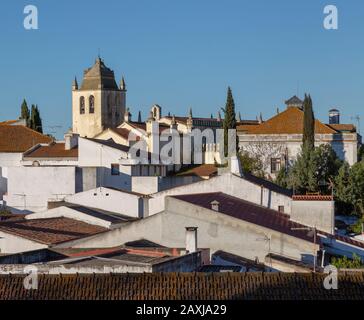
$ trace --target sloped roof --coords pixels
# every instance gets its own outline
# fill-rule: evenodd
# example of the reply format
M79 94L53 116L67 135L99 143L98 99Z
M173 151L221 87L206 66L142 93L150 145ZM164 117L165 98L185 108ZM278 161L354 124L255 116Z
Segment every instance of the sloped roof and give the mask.
M249 134L303 134L304 124L304 112L299 108L295 107L291 107L280 113L268 120L259 125L245 126L236 128L239 131L244 131ZM315 119L315 133L320 134L333 134L338 133L336 130L320 122L319 120Z
M216 166L213 164L201 164L203 165L193 166L175 174L178 176L190 176L209 177L217 174L218 170Z
M351 124L328 124L326 125L337 131L342 132L356 133L356 129L355 125Z
M31 129L24 126L18 125L0 125L0 152L17 153L22 153L28 150L32 147L38 144L45 143L50 143L53 139L49 137Z
M211 201L219 201L219 208L218 213L223 214L270 229L301 239L312 242L313 238L307 235L307 231L303 230L293 230L294 228L305 227L301 224L291 221L289 215L240 199L220 192L213 193L192 194L182 195L177 195L172 197L207 209L211 210Z
M0 299L7 300L141 300L276 300L362 300L364 295L364 272L338 273L339 290L328 290L322 285L327 274L319 273L268 273L256 272L254 273L155 273L133 274L71 274L54 275L38 274L39 285L37 290L28 290L24 288L24 275L16 275L12 274L0 275Z
M45 146L41 145L23 156L26 158L73 158L77 159L78 157L78 147L73 148L69 150L65 150L65 143L61 142L55 142Z
M303 101L295 95L289 99L285 101L285 104L289 106L301 106L303 105Z
M52 245L74 240L86 237L103 232L108 231L108 229L99 226L93 225L76 220L62 217L60 218L38 219L30 220L8 221L0 223L0 231L14 235L43 244Z
M129 152L130 148L130 147L120 144L116 143L113 139L105 140L98 139L86 138L85 137L82 139L85 139L102 145L122 151L127 152Z
M96 60L94 65L90 68L84 71L84 76L83 81L81 86L81 90L89 90L106 89L119 90L115 80L114 72L106 66L100 57L96 59Z

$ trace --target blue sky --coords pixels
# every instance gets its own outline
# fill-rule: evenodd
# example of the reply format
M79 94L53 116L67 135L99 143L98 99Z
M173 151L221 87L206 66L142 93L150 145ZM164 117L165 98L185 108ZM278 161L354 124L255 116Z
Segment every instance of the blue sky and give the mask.
M0 13L0 93L0 120L18 118L21 100L25 97L29 103L37 103L40 107L46 131L53 131L50 126L61 125L62 129L57 130L58 137L71 126L71 83L75 75L80 79L84 69L92 65L100 49L102 57L107 65L114 70L118 81L124 74L128 88L127 103L136 118L139 109L145 118L151 105L157 103L161 105L164 113L169 112L185 116L191 106L195 116L209 116L225 104L227 85L232 87L237 109L244 118L255 118L261 111L265 119L275 114L277 107L284 108L284 100L298 92L301 97L305 91L312 94L316 117L326 121L329 107L338 107L342 112L343 122L351 122L351 116L360 115L364 126L363 96L364 82L364 2L357 0L274 0L218 0L107 0L99 1L89 0L65 1L47 0L1 0ZM39 30L28 31L23 28L23 9L26 4L37 5L39 12ZM337 5L339 12L339 30L329 30L323 28L323 8L329 4Z

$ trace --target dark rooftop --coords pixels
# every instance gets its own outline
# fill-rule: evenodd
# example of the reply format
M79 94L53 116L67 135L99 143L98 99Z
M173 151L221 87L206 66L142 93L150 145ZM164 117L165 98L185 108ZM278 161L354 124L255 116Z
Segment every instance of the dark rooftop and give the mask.
M81 88L81 90L91 90L106 89L119 90L115 80L114 72L105 65L102 59L99 56L96 60L94 65L90 68L84 71L84 76Z
M0 230L3 232L19 236L37 242L50 245L51 244L57 244L82 238L108 231L108 229L68 218L60 217L61 218L38 219L0 222Z
M294 222L289 219L289 215L261 206L255 204L220 192L209 193L171 196L174 198L211 210L211 201L219 201L219 213L264 227L270 229L287 234L288 235L312 242L314 238L307 235L307 231L303 230L291 230L294 228L305 227L302 225Z
M121 151L128 152L130 148L127 146L120 144L116 143L113 139L106 140L87 138L83 138L90 141L116 149Z
M139 274L98 274L48 275L42 274L38 275L39 286L37 290L25 290L24 285L24 275L0 275L0 299L7 300L154 300L250 300L362 300L364 295L364 272L338 273L339 290L326 290L323 285L326 274L314 273L301 274L297 273L266 273L256 272L254 273L151 273Z

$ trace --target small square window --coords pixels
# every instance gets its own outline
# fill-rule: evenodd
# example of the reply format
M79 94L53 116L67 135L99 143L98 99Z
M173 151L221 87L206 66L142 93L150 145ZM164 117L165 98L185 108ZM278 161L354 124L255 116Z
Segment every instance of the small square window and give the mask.
M120 173L119 164L111 164L111 175L120 175Z
M278 173L281 169L281 160L282 162L281 158L271 158L271 173Z
M278 206L278 211L282 213L284 213L284 206Z

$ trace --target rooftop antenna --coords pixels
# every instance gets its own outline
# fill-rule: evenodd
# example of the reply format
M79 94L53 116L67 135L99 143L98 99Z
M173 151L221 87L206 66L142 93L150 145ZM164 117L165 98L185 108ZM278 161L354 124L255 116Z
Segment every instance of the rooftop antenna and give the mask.
M361 119L359 115L355 115L357 116L352 116L351 118L352 122L353 120L357 122L357 132L360 134L361 133L360 128L360 121Z

